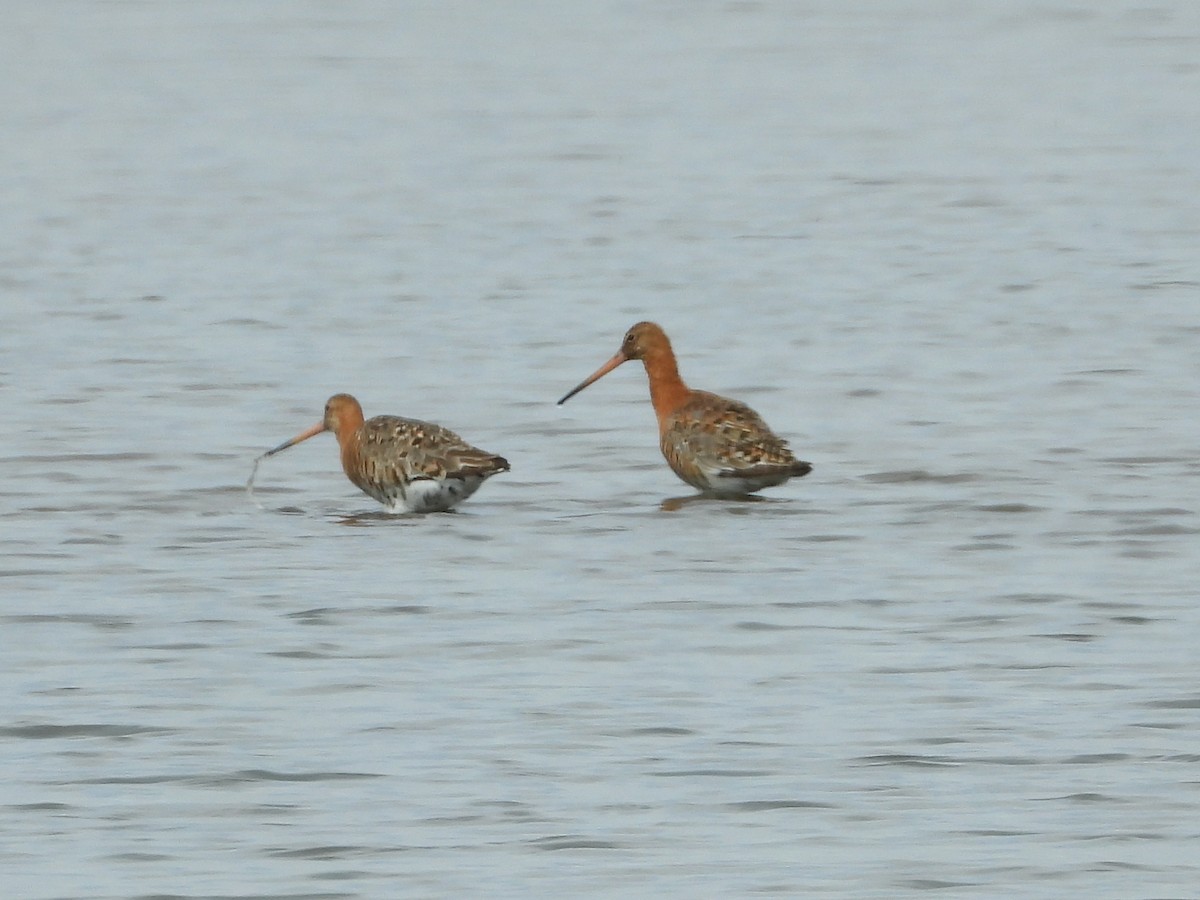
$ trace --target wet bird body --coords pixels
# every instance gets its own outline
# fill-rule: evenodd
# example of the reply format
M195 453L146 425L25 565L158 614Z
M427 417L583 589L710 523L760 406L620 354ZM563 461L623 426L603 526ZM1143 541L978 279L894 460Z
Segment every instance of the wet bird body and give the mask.
M472 495L486 479L510 468L505 459L472 446L455 433L439 425L418 420L386 415L364 420L359 402L348 394L337 394L327 402L323 421L263 455L272 455L324 431L333 431L338 441L343 470L352 483L393 512L432 512L449 510Z
M648 376L651 398L659 424L660 448L671 469L685 482L706 493L729 496L748 494L808 474L812 465L795 458L786 441L774 434L762 418L746 404L708 392L689 389L681 379L669 339L658 324L642 321L628 331L617 354L558 402L562 403L626 361L642 359Z

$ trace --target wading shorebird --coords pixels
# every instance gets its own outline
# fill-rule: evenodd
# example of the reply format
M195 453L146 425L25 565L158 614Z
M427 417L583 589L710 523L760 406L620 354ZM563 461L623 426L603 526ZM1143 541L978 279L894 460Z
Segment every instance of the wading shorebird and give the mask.
M743 403L711 393L689 389L679 375L676 359L668 337L658 324L641 321L628 330L616 355L558 401L559 405L628 360L641 360L648 375L651 400L658 418L661 451L677 477L703 492L720 496L746 495L810 473L812 465L796 459L784 440L775 435L757 413Z
M343 470L352 483L393 512L432 512L449 510L472 495L487 478L511 468L505 459L469 445L457 434L436 424L394 416L377 416L365 421L360 403L352 396L344 393L332 396L326 403L322 421L263 454L255 462L255 470L260 461L325 431L332 431L338 441Z

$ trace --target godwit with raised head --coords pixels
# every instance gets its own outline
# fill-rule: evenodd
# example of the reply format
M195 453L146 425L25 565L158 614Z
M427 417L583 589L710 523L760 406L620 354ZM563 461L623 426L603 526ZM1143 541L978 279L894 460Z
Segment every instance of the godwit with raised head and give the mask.
M360 403L350 394L336 394L327 401L321 422L261 455L259 461L325 431L333 431L339 445L342 467L352 483L393 512L425 512L446 511L472 495L488 477L510 469L506 459L469 445L457 434L436 424L393 416L377 416L365 421Z
M685 482L706 493L722 496L745 495L810 473L811 464L796 459L784 440L775 435L757 413L743 403L708 392L689 389L679 375L676 359L669 340L662 328L653 322L639 322L627 331L617 354L557 402L561 404L626 361L641 360L648 375L651 400L658 419L661 450L672 470Z

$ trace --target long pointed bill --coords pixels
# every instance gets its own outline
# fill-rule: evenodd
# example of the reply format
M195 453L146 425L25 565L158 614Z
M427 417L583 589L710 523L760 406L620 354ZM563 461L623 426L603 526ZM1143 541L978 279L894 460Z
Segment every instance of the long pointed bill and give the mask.
M260 459L276 454L286 449L307 439L323 432L326 430L324 422L320 422L303 432L260 455Z
M246 485L247 493L259 508L264 508L254 497L253 486L258 467L261 461L267 457L275 454L309 438L321 433L326 430L324 422L322 421L287 441L258 456L254 461L251 473Z
M622 351L618 351L611 359L560 399L556 405L561 405L573 396L581 391L628 360Z

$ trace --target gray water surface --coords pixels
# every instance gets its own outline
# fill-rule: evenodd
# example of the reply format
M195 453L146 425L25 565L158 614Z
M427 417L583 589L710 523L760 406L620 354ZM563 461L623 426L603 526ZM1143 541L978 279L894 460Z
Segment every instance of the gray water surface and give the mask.
M732 897L1200 897L1199 471L1200 467L1200 4L1178 2L544 3L72 3L12 4L0 33L0 382L6 416L0 464L0 866L5 896L28 898ZM643 372L627 364L559 409L553 401L615 352L624 329L644 317L664 324L689 383L751 403L816 469L756 502L664 502L690 495L661 460ZM254 503L243 490L254 456L313 423L335 391L354 392L368 411L436 420L513 463L454 514L391 518L345 480L328 435L263 462Z

